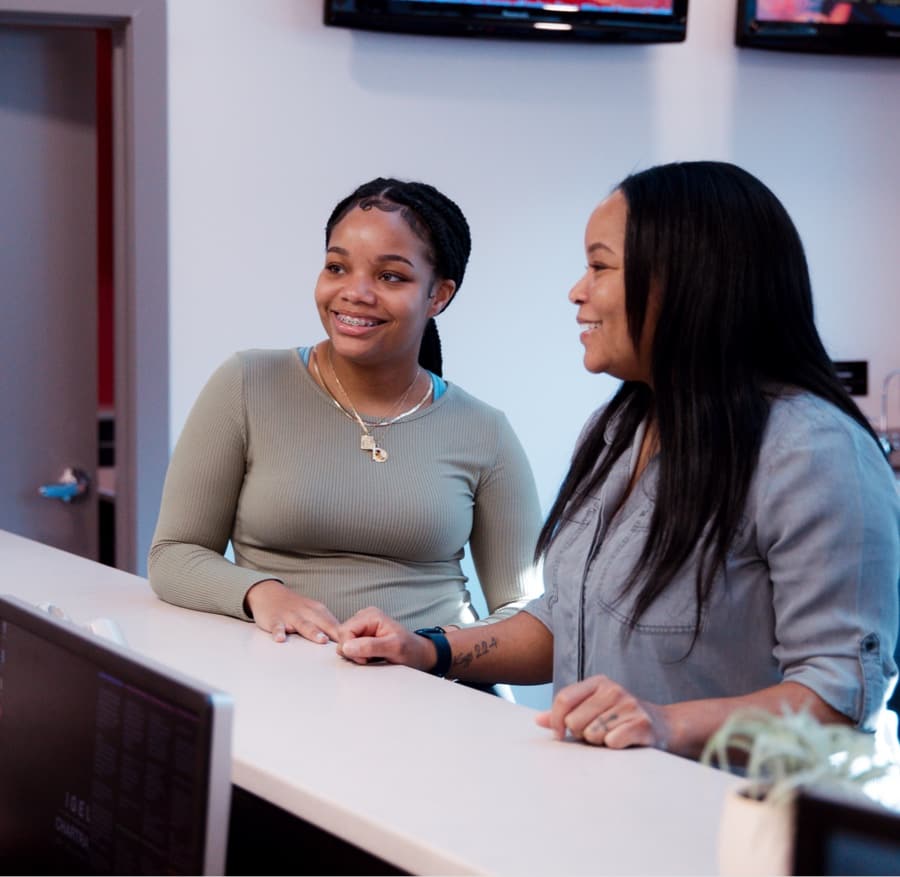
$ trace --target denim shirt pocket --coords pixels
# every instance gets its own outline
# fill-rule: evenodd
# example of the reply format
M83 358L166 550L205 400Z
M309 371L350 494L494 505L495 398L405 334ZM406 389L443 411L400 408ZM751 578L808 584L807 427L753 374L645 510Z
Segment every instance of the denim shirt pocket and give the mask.
M645 507L634 514L609 535L596 560L588 582L588 601L623 627L629 628L637 594L644 582L640 578L626 594L621 594L621 587L629 579L644 547L650 523L651 509ZM687 635L690 643L696 624L695 565L689 562L684 567L645 611L631 633L655 635ZM707 615L705 611L701 614L700 625L702 629Z

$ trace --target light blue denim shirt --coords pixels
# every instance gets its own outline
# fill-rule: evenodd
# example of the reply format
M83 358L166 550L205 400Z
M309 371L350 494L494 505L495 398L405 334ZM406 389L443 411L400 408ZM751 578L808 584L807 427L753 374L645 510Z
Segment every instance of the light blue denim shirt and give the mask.
M616 515L640 449L642 428L595 495L561 525L544 562L545 594L525 607L554 633L554 690L595 674L605 674L642 699L661 704L744 694L788 680L803 684L862 727L871 730L898 674L893 658L898 628L898 589L900 585L900 504L892 472L872 437L834 406L808 393L786 393L773 401L740 527L702 615L699 637L690 652L695 613L694 558L647 610L630 636L626 636L635 591L620 599L619 591L641 552L654 505L658 461L653 459ZM600 546L587 569L585 565L595 538Z

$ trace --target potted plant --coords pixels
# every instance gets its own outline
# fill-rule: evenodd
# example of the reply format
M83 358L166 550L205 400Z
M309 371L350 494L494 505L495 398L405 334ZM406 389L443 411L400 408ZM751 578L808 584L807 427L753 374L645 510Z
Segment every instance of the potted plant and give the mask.
M853 796L869 796L873 783L897 767L890 762L876 758L874 735L865 733L843 724L822 724L806 711L793 711L787 708L780 714L750 708L735 711L708 741L701 756L702 761L731 771L738 761L746 781L727 796L723 809L719 832L719 868L722 875L753 874L787 875L791 873L794 825L793 801L798 788L813 788Z

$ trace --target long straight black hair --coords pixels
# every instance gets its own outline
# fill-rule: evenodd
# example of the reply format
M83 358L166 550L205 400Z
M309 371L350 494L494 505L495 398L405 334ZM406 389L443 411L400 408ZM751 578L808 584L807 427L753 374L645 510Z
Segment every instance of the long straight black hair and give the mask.
M809 271L799 234L781 202L761 181L739 167L718 161L665 164L631 175L617 187L627 201L624 274L628 331L637 350L647 315L651 286L659 292L659 311L651 348L652 385L625 381L581 442L539 537L535 556L545 555L564 516L579 508L606 478L616 460L632 443L637 426L648 416L655 418L659 437L659 481L646 544L621 593L638 588L630 621L632 628L698 548L694 641L699 633L703 607L735 535L757 463L774 387L801 388L827 400L860 424L878 442L874 431L839 381L815 327ZM604 435L615 417L613 434L608 444Z

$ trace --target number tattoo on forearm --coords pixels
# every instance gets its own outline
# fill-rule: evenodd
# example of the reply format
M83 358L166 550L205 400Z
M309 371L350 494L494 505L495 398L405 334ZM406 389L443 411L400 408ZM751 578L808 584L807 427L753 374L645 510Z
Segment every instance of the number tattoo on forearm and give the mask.
M498 645L497 638L492 636L490 640L484 640L475 644L472 649L464 653L453 656L453 666L466 668L476 659L486 656L490 650L495 649Z

